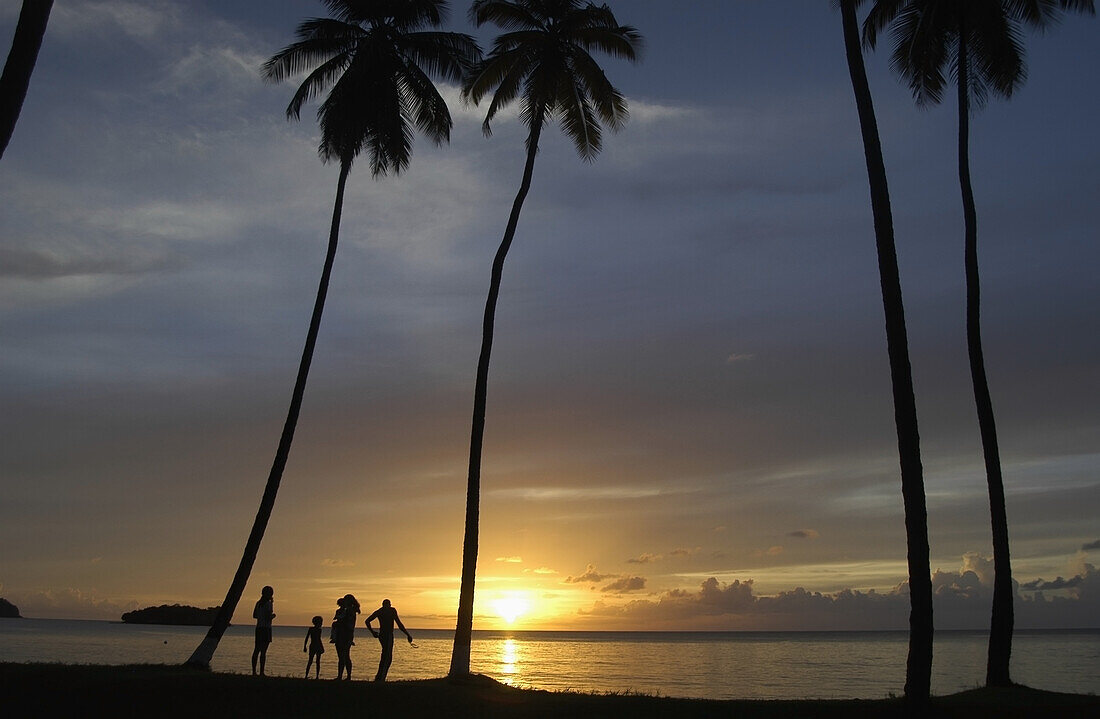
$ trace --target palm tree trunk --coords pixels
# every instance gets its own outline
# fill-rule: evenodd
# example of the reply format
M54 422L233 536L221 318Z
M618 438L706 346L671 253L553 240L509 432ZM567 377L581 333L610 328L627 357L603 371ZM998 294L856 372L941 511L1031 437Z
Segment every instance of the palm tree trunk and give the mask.
M0 79L0 158L4 154L18 120L45 32L54 0L24 0L17 24L11 48Z
M861 127L870 188L890 365L907 539L911 612L905 695L910 700L922 705L929 699L932 659L933 617L926 502L919 444L919 435L899 272L893 231L889 192L876 119L864 65L854 4L853 0L842 0L841 9L847 58Z
M454 678L469 676L473 617L474 591L478 546L481 458L484 432L488 373L494 333L496 305L499 293L504 262L514 237L523 203L529 191L542 127L542 121L535 121L527 141L527 158L519 190L515 198L504 236L493 261L490 286L484 312L482 341L477 370L472 423L459 605L452 655L448 676Z
M986 683L990 686L1006 686L1012 684L1009 673L1014 616L1006 505L994 413L984 363L980 324L980 283L977 253L977 220L969 166L969 91L967 67L968 62L965 27L960 26L958 99L959 103L959 175L964 212L965 234L965 266L967 301L966 329L970 368L988 484L991 518L994 560L994 581L991 625L988 649Z
M337 248L345 186L351 165L350 161L343 161L341 165L326 257L312 315L287 417L261 502L240 563L226 596L208 633L185 664L208 669L221 638L229 624L249 577L273 508L283 472L287 463L299 414L320 325Z

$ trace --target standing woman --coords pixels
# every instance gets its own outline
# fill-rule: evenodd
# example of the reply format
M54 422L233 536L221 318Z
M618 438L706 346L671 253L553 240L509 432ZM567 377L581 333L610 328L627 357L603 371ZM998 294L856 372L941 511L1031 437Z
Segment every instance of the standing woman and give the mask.
M254 608L253 616L257 621L255 633L255 646L251 661L253 675L257 675L257 659L259 659L259 675L265 675L266 651L272 640L272 621L275 616L273 609L273 589L270 585L262 588L261 598L257 602Z
M354 631L356 620L356 615L360 613L360 605L353 595L347 594L337 602L339 607L334 618L332 638L338 657L338 672L337 679L342 679L346 667L347 679L351 680L352 670L352 663L350 655L350 648L354 643Z

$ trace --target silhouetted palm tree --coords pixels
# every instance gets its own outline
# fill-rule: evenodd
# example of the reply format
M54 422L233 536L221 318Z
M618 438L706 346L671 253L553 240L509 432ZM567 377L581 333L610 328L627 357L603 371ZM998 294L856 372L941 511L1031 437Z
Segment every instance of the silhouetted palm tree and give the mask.
M864 65L856 10L864 0L836 0L841 11L846 53L861 128L869 182L890 366L906 530L911 614L905 692L906 698L920 704L928 701L930 690L933 641L933 615L926 502L916 408L888 186L877 123Z
M11 48L0 77L0 158L4 154L18 120L45 32L54 0L24 0L16 27Z
M346 181L355 157L366 150L373 177L400 172L409 164L415 127L438 145L448 140L452 122L448 108L428 75L459 81L481 54L474 40L465 34L419 30L442 25L447 6L446 0L324 0L334 18L305 20L297 29L298 41L277 53L262 67L266 78L276 82L309 71L287 108L287 117L298 119L303 104L329 90L317 113L322 135L319 151L322 160L339 162L339 177L326 258L288 415L259 509L241 561L213 626L187 663L207 667L245 587L271 512L283 471L288 458L316 340L336 250Z
M601 149L601 122L614 131L622 127L628 117L627 104L622 94L612 86L590 52L600 51L615 57L636 62L642 39L635 28L619 24L608 6L573 0L475 0L470 11L471 20L479 26L489 22L507 31L495 39L491 52L473 69L464 83L463 96L476 105L491 92L492 96L482 129L489 136L491 121L501 109L519 100L521 121L527 126L526 161L519 189L492 266L490 286L484 312L483 335L476 376L471 438L459 608L449 676L458 677L469 674L478 537L480 477L488 372L494 329L495 313L504 261L513 239L524 199L529 190L541 132L547 122L556 118L584 161L592 161Z
M959 116L958 157L965 227L964 258L967 293L967 339L971 374L989 489L995 574L986 681L989 686L1011 685L1009 670L1014 614L1007 518L995 420L985 369L980 328L980 283L977 253L977 219L969 166L969 120L971 111L983 106L990 93L1007 98L1026 80L1021 28L1024 24L1043 29L1051 24L1066 10L1095 13L1092 0L877 0L864 25L864 41L874 48L878 33L889 26L894 45L891 65L907 82L918 104L939 104L950 78L956 81Z

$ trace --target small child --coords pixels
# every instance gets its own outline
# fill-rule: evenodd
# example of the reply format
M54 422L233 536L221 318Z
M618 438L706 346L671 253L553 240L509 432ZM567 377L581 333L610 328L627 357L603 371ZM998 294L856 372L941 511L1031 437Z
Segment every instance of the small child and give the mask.
M316 660L316 667L315 678L319 678L320 664L321 655L325 652L322 640L322 631L323 617L318 615L312 618L312 627L307 630L307 634L303 646L303 652L308 652L309 655L305 672L305 676L307 679L311 664Z

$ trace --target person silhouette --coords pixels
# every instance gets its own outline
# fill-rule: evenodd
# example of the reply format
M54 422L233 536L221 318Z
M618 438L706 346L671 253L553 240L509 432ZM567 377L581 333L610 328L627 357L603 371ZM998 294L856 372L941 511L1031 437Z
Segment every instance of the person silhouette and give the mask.
M265 672L266 655L267 649L272 640L272 621L275 616L273 609L273 588L269 586L263 586L261 596L254 608L253 616L257 621L255 632L255 646L251 661L253 675L257 675L257 659L259 659L259 675L263 676Z
M307 679L311 664L316 660L316 671L315 678L319 678L320 663L321 657L325 650L323 644L321 636L323 618L319 615L312 618L312 627L307 630L307 634L303 646L303 652L308 652L307 667L306 665L305 676Z
M338 672L337 679L342 679L346 668L347 679L351 680L352 668L350 648L353 644L356 615L360 613L360 605L353 595L348 594L337 600L339 608L335 614L330 637L330 641L335 644L338 657Z
M392 607L389 599L384 599L381 607L373 612L366 620L366 625L374 637L379 639L382 649L377 673L375 677L376 682L385 681L390 666L392 662L394 635L394 623L406 635L410 644L414 641L401 621L396 610ZM377 632L372 626L372 620L377 618L379 622L379 628Z

